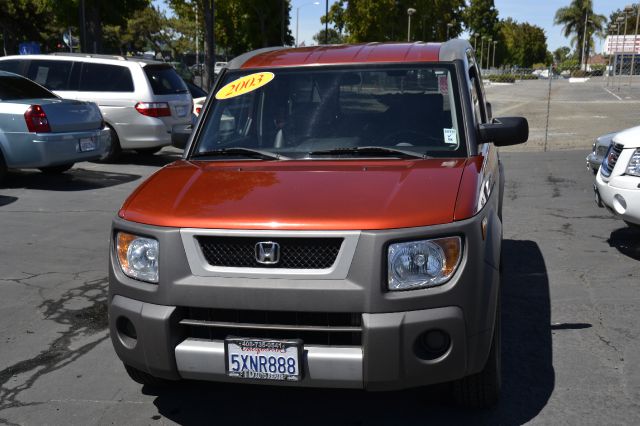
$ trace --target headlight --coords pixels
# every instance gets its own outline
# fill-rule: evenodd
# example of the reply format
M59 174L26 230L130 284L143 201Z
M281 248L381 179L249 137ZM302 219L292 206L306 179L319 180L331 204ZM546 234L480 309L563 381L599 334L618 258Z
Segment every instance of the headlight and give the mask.
M638 176L640 176L640 149L636 149L632 155L632 156L630 160L625 173L629 175Z
M449 280L458 266L461 256L461 237L449 237L445 238L390 244L388 251L388 290L401 290L437 286Z
M142 237L122 232L118 232L117 237L116 250L119 263L122 270L127 276L144 281L158 283L158 263L159 245L157 240L149 238Z

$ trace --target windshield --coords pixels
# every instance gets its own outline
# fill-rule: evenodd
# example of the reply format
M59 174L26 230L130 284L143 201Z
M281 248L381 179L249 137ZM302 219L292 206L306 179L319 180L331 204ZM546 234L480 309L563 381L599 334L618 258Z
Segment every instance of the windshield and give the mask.
M403 66L385 65L360 67L275 69L261 72L229 72L215 93L215 99L190 155L202 159L210 152L215 152L211 159L219 159L221 152L228 152L232 156L242 156L240 148L266 151L277 154L282 159L376 157L406 157L416 153L415 158L438 157L466 157L466 146L464 141L453 65L445 64Z

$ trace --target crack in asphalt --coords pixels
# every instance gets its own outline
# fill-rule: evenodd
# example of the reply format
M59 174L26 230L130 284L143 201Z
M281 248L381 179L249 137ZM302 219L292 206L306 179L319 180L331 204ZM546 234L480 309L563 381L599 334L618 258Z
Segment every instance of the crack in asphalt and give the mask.
M30 389L39 378L57 370L73 362L94 348L108 338L108 333L103 337L74 349L69 348L75 339L87 335L94 335L99 332L106 330L108 326L107 311L107 277L83 282L81 287L68 290L60 298L45 300L38 308L43 311L45 319L69 326L68 330L64 332L50 344L48 348L32 358L20 361L0 371L0 410L12 407L20 407L40 404L38 403L25 403L18 400L18 396L26 390ZM21 385L13 387L6 386L9 381L20 374L33 372ZM87 307L79 309L66 309L66 304L79 301L89 303ZM82 272L73 275L77 278ZM30 278L23 278L18 281Z

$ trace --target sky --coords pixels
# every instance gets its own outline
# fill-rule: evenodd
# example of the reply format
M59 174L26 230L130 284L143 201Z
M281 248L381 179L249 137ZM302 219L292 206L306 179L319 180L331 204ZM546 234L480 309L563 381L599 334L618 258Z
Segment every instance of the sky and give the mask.
M562 36L562 26L553 26L553 21L556 10L569 4L571 0L493 0L499 14L499 19L510 17L519 22L527 22L538 26L544 29L547 36L548 49L552 51L563 46L570 46L570 41ZM312 37L324 27L320 22L320 17L325 13L325 0L292 0L290 22L291 32L294 38L296 37L296 17L299 13L298 38L300 42L304 41L306 45L314 44ZM614 10L621 9L634 1L631 0L593 0L594 12L608 17ZM602 43L598 41L596 45L596 51L601 52ZM164 4L163 0L154 0L154 4ZM329 0L329 7L336 1ZM416 13L420 13L419 9Z

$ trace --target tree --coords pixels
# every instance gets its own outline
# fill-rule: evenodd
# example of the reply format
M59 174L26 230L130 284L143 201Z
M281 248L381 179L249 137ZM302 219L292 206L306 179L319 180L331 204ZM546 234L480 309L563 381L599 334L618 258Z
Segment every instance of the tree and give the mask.
M504 63L529 68L536 62L547 62L547 49L546 36L543 29L537 26L526 23L519 23L510 18L500 22L500 28L501 36L504 41Z
M346 32L346 41L351 42L392 41L407 41L408 21L407 8L413 8L417 11L411 18L411 32L410 39L428 41L445 39L448 31L450 37L455 37L462 32L463 20L462 12L465 5L465 0L370 0L350 1L340 0L332 5L328 15L322 18L321 22L329 21L339 33Z
M62 26L56 21L51 2L46 0L0 0L0 28L3 45L3 54L17 54L19 43L25 41L34 41L41 44L43 52L54 50L62 32Z
M344 43L344 38L337 30L333 28L329 28L327 35L328 44L340 44ZM325 44L325 29L323 29L313 36L313 40L318 44Z
M570 37L578 56L579 63L584 63L582 47L583 45L583 40L586 40L584 55L589 58L589 53L593 45L593 35L602 35L606 21L606 17L602 15L594 14L593 9L592 0L572 0L569 6L564 7L557 10L555 15L554 22L555 25L563 25L563 33L565 37ZM586 39L585 38L585 29L586 31Z
M553 60L558 64L563 62L570 58L571 53L571 49L568 47L564 46L556 49L553 53Z
M470 0L470 5L464 10L463 19L464 17L465 26L470 34L482 36L496 36L499 22L498 17L498 12L494 4L494 0Z

